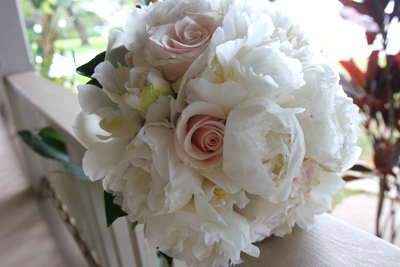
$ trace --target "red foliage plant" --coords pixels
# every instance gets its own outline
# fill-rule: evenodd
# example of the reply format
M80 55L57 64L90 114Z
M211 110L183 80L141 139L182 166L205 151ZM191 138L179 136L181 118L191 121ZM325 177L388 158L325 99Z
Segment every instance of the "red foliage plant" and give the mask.
M391 187L395 187L397 193L397 197L394 201L399 202L399 179L392 169L396 166L399 166L400 146L400 52L396 55L391 55L387 53L389 23L395 18L400 19L400 0L365 0L362 2L357 2L350 0L340 0L343 4L345 9L355 9L360 15L359 20L350 17L349 20L358 24L363 25L366 29L366 37L369 45L375 42L381 42L381 48L373 51L369 57L367 71L363 72L356 66L352 60L340 62L350 75L352 81L348 81L341 75L341 84L344 90L349 96L353 98L355 104L358 105L363 116L363 120L362 125L366 134L370 137L374 150L374 160L375 168L372 172L380 177L380 199L378 207L377 226L376 230L378 236L381 236L382 230L379 226L379 222L383 201L385 194ZM385 57L386 61L386 65L382 67L377 63L380 55ZM371 17L371 25L365 25L365 16ZM390 14L386 9L389 4L393 6L393 10ZM392 230L393 240L396 231L395 227L393 222Z

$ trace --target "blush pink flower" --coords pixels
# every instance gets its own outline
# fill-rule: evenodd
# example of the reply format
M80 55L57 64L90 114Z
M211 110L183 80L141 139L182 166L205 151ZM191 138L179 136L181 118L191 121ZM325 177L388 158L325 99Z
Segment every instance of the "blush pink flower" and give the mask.
M294 178L292 182L292 186L291 197L295 198L309 191L313 185L313 179L317 166L318 165L316 161L309 159L305 159L301 167L299 176Z
M213 35L214 31L221 25L222 15L215 11L210 11L196 14L187 13L177 19L175 19L169 23L150 28L148 41L145 47L145 57L156 66L162 66L167 79L174 82L181 78L191 64L206 48Z
M176 142L176 149L180 158L184 163L201 170L209 170L218 167L222 162L222 156L224 140L225 124L226 117L220 107L216 105L204 102L194 102L187 107L182 113L177 123L175 136Z

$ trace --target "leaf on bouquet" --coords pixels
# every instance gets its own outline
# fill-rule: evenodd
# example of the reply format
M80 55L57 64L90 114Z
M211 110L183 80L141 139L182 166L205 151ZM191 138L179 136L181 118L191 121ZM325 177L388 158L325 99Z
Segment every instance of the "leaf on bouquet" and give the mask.
M89 177L85 175L85 174L81 166L73 165L67 165L66 168L66 170L70 173L74 174L82 180L86 181L90 181Z
M110 227L113 222L118 218L127 216L127 213L124 212L119 205L115 204L113 200L114 200L114 196L111 194L105 191L104 192L105 212L106 215L107 227Z
M134 222L132 224L132 231L135 229L138 224L138 221Z
M94 79L89 80L86 84L90 84L98 87L100 88L104 87L97 81L99 80L92 78Z
M167 262L169 267L172 267L173 259L174 258L170 257L167 255L159 251L157 251L158 255L164 258Z
M79 74L85 76L89 78L93 75L95 67L99 64L105 60L105 56L106 52L103 52L99 54L91 60L85 64L77 68L76 71Z
M50 127L46 127L39 130L38 135L42 138L45 143L49 145L63 153L67 154L67 152L65 147L65 143L64 139L52 128Z
M53 136L49 135L50 131L46 131L42 132L44 139L40 134L34 134L29 131L26 130L17 132L19 135L26 144L37 153L44 157L52 159L57 160L65 164L69 164L69 156L66 154L65 147L62 147Z

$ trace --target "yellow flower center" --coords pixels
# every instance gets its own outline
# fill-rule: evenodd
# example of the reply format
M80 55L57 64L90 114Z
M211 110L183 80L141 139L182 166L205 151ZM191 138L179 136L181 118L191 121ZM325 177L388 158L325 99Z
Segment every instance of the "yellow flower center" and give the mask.
M99 124L102 129L107 132L112 134L113 133L117 131L119 127L119 120L115 118L103 118L100 122Z
M224 199L224 200L228 198L229 196L229 194L225 191L221 189L216 188L214 191L214 194L220 198Z

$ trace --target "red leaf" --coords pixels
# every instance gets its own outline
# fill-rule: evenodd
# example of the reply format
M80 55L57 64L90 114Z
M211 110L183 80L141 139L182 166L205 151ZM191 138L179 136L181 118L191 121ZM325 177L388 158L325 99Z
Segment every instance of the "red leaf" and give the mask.
M373 43L375 40L377 33L378 32L366 32L366 37L368 44L369 45L373 44Z
M395 57L396 62L398 66L399 71L400 69L400 51Z
M394 145L389 144L389 140L379 139L375 139L374 146L375 153L374 158L374 162L376 167L376 171L380 173L387 174L391 174L395 176L392 170L393 167L396 166L400 155L400 139L398 139Z
M381 28L383 28L384 18L384 11L387 5L390 0L364 0L364 2L363 3L359 3L351 0L338 0L345 6L347 6L355 8L358 12L371 16L378 24Z
M374 91L370 89L377 89L375 88L371 88L373 85L373 81L375 81L375 87L376 85L376 80L377 74L379 69L378 60L379 51L373 51L370 56L369 58L368 67L366 74L366 86L365 88L368 93L371 93L371 91Z
M352 60L348 61L340 61L340 63L348 72L352 78L352 79L356 80L359 85L363 87L365 86L366 82L366 75L356 66Z

